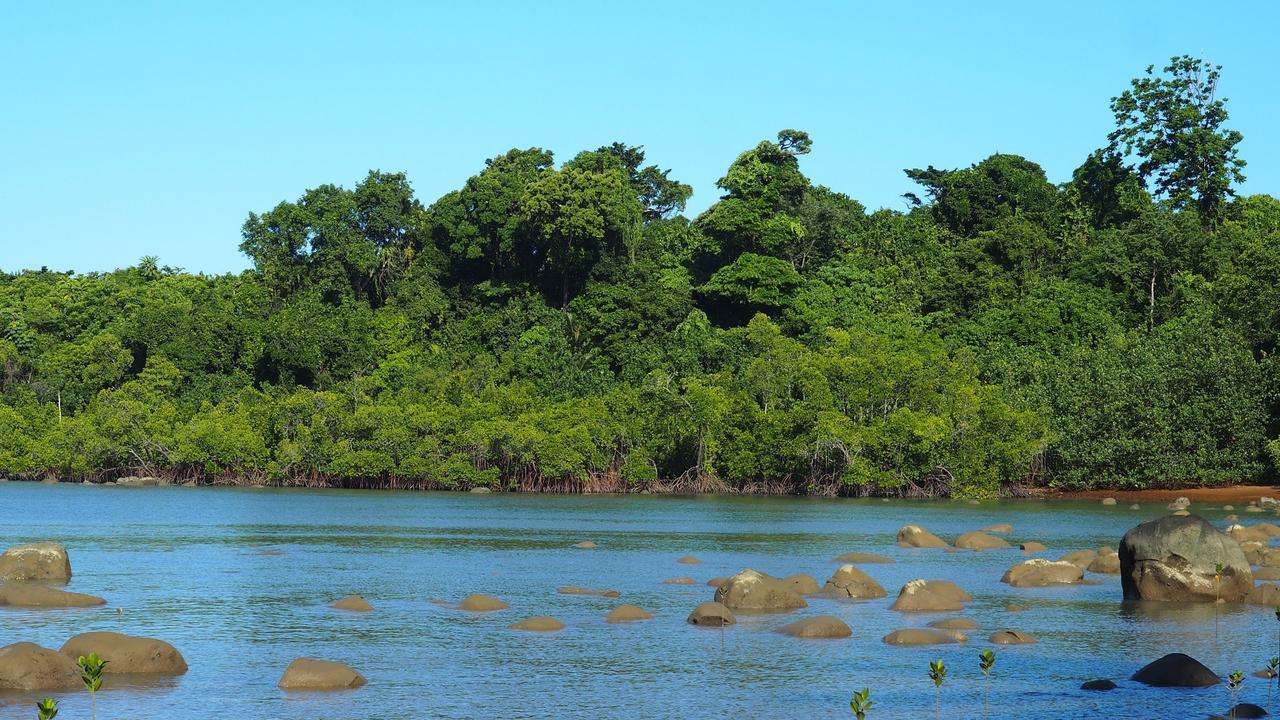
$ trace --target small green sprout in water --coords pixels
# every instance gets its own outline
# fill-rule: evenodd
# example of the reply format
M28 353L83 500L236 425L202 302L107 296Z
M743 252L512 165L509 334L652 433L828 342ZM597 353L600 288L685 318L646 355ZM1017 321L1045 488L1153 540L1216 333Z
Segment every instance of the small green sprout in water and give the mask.
M81 678L86 688L91 693L91 720L96 720L96 693L101 689L103 672L108 661L102 659L95 653L91 653L87 656L80 656L77 661L81 671Z
M1244 672L1237 670L1229 675L1228 680L1228 687L1231 697L1231 707L1235 708L1237 697L1238 692L1244 681ZM1230 714L1234 715L1234 711Z
M36 703L38 714L38 720L54 720L58 713L57 701L51 698L44 698Z
M988 649L979 654L979 664L985 680L984 699L984 718L989 717L990 674L996 662L996 655L992 650Z
M870 698L870 688L864 688L863 690L855 692L850 703L851 709L857 720L865 720L867 711L871 709L873 703Z
M935 686L935 717L940 720L941 714L940 690L946 677L947 670L942 660L935 660L929 664L929 675Z
M1280 657L1272 657L1269 661L1266 670L1268 678L1268 708L1272 707L1272 696L1275 683L1274 682L1278 675L1280 675Z

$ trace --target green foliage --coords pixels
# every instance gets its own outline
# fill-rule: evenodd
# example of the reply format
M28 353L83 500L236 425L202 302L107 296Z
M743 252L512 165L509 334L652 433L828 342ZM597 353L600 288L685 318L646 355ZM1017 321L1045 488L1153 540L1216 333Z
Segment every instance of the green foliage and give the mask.
M860 691L856 691L853 696L850 703L851 709L857 720L865 720L867 712L871 709L873 702L870 698L870 688L865 688Z
M56 700L51 698L43 698L35 704L38 712L38 720L54 720L58 713L58 704Z
M81 678L84 685L91 695L92 709L92 718L96 719L96 693L102 688L102 676L108 661L102 659L95 653L91 653L87 656L81 656L76 660L81 672Z
M1209 485L1273 475L1280 466L1280 242L1280 199L1261 195L1233 199L1220 181L1239 169L1221 101L1199 95L1216 75L1182 62L1172 77L1137 81L1111 147L1092 153L1060 188L1030 159L999 153L960 170L911 170L928 201L906 212L874 211L805 177L800 161L815 148L807 133L787 129L736 157L718 184L725 194L694 220L679 215L692 191L630 144L611 143L557 166L550 151L533 148L499 154L458 188L424 207L403 175L373 171L350 190L326 184L246 221L241 246L255 268L239 275L195 276L144 258L134 267L89 276L35 270L0 278L0 476L107 479L137 473L203 481L386 487L472 487L621 491L644 488L861 494L995 496L1027 482L1065 488ZM1171 107L1185 123L1156 136L1145 113ZM1212 178L1181 165L1207 148ZM1142 187L1153 176L1159 203ZM1131 152L1148 163L1127 167Z

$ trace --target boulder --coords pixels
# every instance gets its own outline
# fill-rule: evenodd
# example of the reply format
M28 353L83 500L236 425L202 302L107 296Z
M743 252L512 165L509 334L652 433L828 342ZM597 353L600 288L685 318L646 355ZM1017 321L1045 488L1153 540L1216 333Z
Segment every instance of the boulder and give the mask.
M367 684L367 680L358 672L343 663L302 657L295 660L287 667L278 684L280 688L285 690L318 691L353 689Z
M469 492L473 494L489 494L493 491L490 488L481 486L482 487L477 487L471 488Z
M829 639L850 637L852 632L849 626L838 618L831 615L822 615L814 617L802 619L779 628L778 633L795 637L811 639Z
M508 609L510 606L506 603L495 597L483 594L474 594L466 597L458 604L458 609L471 612L490 612Z
M901 589L898 597L889 609L902 612L950 612L962 610L964 601L939 582L918 579L907 582Z
M769 612L786 611L807 607L806 601L787 584L755 570L747 569L731 577L728 582L717 589L715 595L716 601L735 611Z
M1267 547L1257 543L1253 543L1247 551L1242 545L1241 549L1245 556L1247 562L1252 565L1267 567L1280 567L1280 548Z
M1118 554L1100 554L1086 567L1089 572L1101 574L1119 574L1120 570L1120 563Z
M663 584L670 585L696 585L697 581L693 578L687 577L678 577L676 578L671 578L663 580Z
M1224 717L1230 719L1245 719L1243 718L1256 719L1266 717L1268 714L1266 710L1260 706L1252 703L1239 703L1231 708Z
M1280 580L1280 568L1274 567L1263 567L1253 570L1253 579L1256 581L1275 581Z
M0 690L39 691L71 690L83 687L80 678L80 671L75 661L60 653L28 642L19 642L0 648Z
M527 618L510 625L509 629L524 631L541 632L552 632L561 630L565 628L565 624L555 618L547 616L536 616Z
M1080 583L1083 579L1083 570L1080 566L1064 561L1053 561L1037 558L1025 561L1007 570L1000 581L1015 587L1040 587Z
M687 555L680 557L677 561L677 563L684 564L700 564L702 561L698 558L691 555Z
M881 585L852 564L847 564L842 566L827 580L822 589L823 594L833 597L865 599L886 597L887 593Z
M107 603L103 598L90 595L65 591L40 585L21 584L0 585L0 606L20 608L61 608L98 606Z
M1140 504L1136 503L1129 505L1129 510L1140 510L1141 508Z
M1105 506L1113 506L1117 504L1116 498L1110 497L1106 497L1101 500L1101 504Z
M973 630L979 628L979 624L972 619L961 617L936 620L928 623L929 627L946 630Z
M871 553L853 552L849 552L838 556L832 560L835 562L854 564L890 564L896 562L892 559L885 556Z
M653 615L638 606L629 604L621 604L609 612L605 619L606 622L611 624L642 621L652 619Z
M583 541L574 544L573 547L580 549L595 549L599 546L597 544L591 541Z
M1252 574L1248 563L1237 542L1201 518L1168 516L1136 526L1124 535L1120 547L1121 581L1125 600L1190 601L1214 601L1219 597L1229 602L1238 602L1248 594L1253 587ZM1215 583L1215 566L1220 563L1224 568L1220 583Z
M906 525L901 528L897 536L897 546L907 548L946 548L950 546L939 537L916 525Z
M1244 602L1248 604L1255 605L1264 606L1273 608L1280 607L1280 587L1272 583L1262 583L1254 587L1245 598Z
M1172 653L1164 656L1139 670L1132 676L1132 680L1154 687L1206 687L1220 684L1220 678L1201 663L1183 653Z
M1008 523L997 523L980 529L980 532L992 533L1009 534L1014 532L1014 527Z
M729 578L721 576L719 577L714 577L707 581L706 585L714 588L718 588L722 586L728 582Z
M1095 679L1084 682L1079 688L1087 691L1108 691L1116 689L1117 685L1112 681L1108 679Z
M19 582L47 582L64 583L69 581L72 573L68 554L64 546L54 542L38 542L9 548L0 557L0 581Z
M882 639L886 644L911 646L962 643L967 641L967 636L959 632L934 629L904 629L893 631Z
M1097 552L1093 550L1077 550L1066 554L1059 558L1059 562L1067 562L1076 565L1082 569L1087 567L1097 556Z
M1032 541L1022 543L1019 547L1023 552L1028 554L1047 551L1047 547L1043 543Z
M689 624L706 627L719 627L736 624L736 618L730 609L718 602L704 602L697 606L686 619Z
M104 672L111 674L139 674L180 675L187 672L188 666L181 653L169 643L158 639L132 636L111 632L90 632L71 637L58 651L72 660L94 652L107 662Z
M1025 606L1019 604L1015 604L1011 603L1006 605L1004 609L1007 612L1026 612L1029 608Z
M363 612L369 612L375 608L359 595L352 595L337 600L330 604L331 608L350 611Z
M1009 645L1035 644L1038 640L1030 634L1011 630L1001 630L992 634L989 639L992 644Z
M1007 549L1011 547L1009 543L1001 538L981 532L971 532L962 534L958 537L955 543L955 547L963 549L981 550L996 549Z
M815 595L820 593L821 589L813 577L802 573L796 573L783 578L782 582L787 585L798 594L803 596L808 595Z
M620 592L616 590L604 589L593 589L574 586L564 586L557 589L558 594L573 595L596 596L606 598L616 598L620 596Z
M1227 530L1227 534L1229 535L1239 543L1253 542L1260 543L1266 543L1273 535L1264 528L1258 525L1252 526L1232 525Z

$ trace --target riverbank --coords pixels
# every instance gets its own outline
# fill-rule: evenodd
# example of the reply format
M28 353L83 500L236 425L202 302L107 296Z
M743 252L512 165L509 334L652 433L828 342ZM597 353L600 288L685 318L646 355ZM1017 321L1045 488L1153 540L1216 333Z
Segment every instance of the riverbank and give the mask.
M1158 501L1169 502L1179 497L1186 497L1194 504L1217 503L1244 504L1257 501L1263 496L1280 500L1280 487L1269 485L1236 485L1220 487L1204 487L1177 489L1112 490L1105 489L1080 491L1046 491L1043 497L1061 499L1100 499L1111 497L1119 501L1129 502Z

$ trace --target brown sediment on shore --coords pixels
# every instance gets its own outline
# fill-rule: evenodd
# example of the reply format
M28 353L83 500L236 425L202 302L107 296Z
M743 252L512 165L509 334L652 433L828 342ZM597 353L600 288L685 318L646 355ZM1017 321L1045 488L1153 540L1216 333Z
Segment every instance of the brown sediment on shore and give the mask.
M1056 498L1067 499L1099 499L1113 496L1117 501L1130 502L1157 501L1170 502L1179 497L1187 497L1193 504L1217 503L1246 504L1265 496L1280 499L1280 486L1264 485L1236 485L1234 486L1186 488L1180 489L1108 490L1056 491L1047 489L1042 497L1050 499Z

